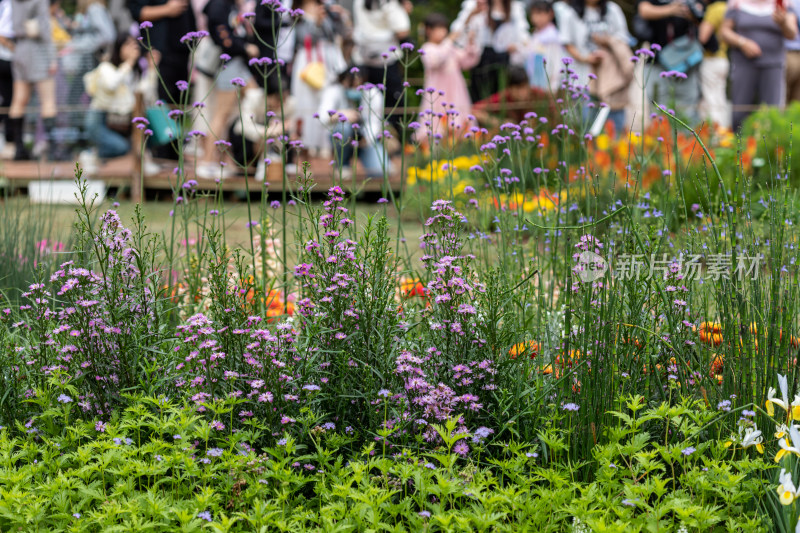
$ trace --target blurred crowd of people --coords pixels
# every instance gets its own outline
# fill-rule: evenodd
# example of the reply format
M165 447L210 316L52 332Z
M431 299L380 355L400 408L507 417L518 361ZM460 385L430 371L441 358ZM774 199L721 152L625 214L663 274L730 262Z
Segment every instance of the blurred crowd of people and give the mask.
M737 129L759 104L778 106L800 98L800 40L797 15L800 0L736 0L703 2L699 0L638 0L635 12L627 14L612 0L463 0L459 13L452 20L442 13L427 13L418 31L412 31L412 0L355 0L347 8L333 0L109 0L80 0L68 17L57 0L0 0L0 106L6 130L2 158L22 160L43 156L54 159L67 157L56 134L59 83L80 94L85 107L79 127L88 149L80 155L85 162L124 155L131 150L131 120L139 93L151 123L161 120L149 110L160 105L168 122L170 106L200 101L191 150L201 177L225 177L237 163L258 153L262 167L270 149L266 138L284 134L301 148L299 157L358 158L368 173L381 174L390 163L384 130L405 128L397 111L406 102L404 51L419 46L424 72L419 117L408 137L423 145L450 133L521 118L538 104L584 86L580 118L588 132L610 121L618 134L632 127L634 103L655 102L678 111L693 125L708 120L720 127ZM24 116L35 93L38 103L38 140L30 151ZM153 152L169 152L154 134ZM276 119L280 108L289 119L283 124ZM194 94L186 89L191 79Z

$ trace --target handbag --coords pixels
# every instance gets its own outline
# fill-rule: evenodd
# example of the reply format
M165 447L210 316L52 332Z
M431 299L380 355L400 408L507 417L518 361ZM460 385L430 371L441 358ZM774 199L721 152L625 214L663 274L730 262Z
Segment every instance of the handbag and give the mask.
M100 74L98 67L84 74L82 78L85 92L88 96L93 97L97 94Z
M146 117L149 122L149 128L153 133L149 140L156 146L163 146L178 138L178 125L176 121L168 115L168 107L163 106L152 106L147 108L146 113Z
M320 90L325 86L326 76L326 72L324 64L321 60L322 56L319 47L319 43L317 46L317 61L312 61L312 48L311 37L307 35L304 41L308 62L300 73L300 79L315 90Z
M659 63L667 70L685 73L693 67L701 63L703 59L703 47L697 40L687 35L683 35L663 47L658 56Z
M200 40L195 51L194 60L194 66L200 73L210 78L215 76L220 63L220 56L222 52L221 48L213 42L210 36Z
M132 126L131 121L131 113L124 113L106 112L106 127L111 130L126 136L130 134Z
M41 30L39 22L37 18L31 18L24 21L24 29L25 37L29 39L38 39L41 35Z

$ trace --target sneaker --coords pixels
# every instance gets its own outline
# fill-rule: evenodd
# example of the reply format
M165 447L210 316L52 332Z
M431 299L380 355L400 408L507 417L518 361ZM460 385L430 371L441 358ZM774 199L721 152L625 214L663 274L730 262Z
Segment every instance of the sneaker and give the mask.
M145 160L142 165L142 171L145 177L151 177L160 174L163 168L158 164L151 160Z
M184 153L198 159L202 158L205 152L203 148L203 142L201 141L201 137L192 137L184 144Z
M257 182L262 182L266 180L266 171L267 171L265 162L263 158L259 158L254 177Z
M13 143L6 142L3 146L2 150L0 150L0 159L5 160L10 160L14 159L16 152L15 147Z
M217 163L202 163L197 165L196 170L196 176L199 178L212 180L221 179L225 179L236 175L236 169L229 166L221 166Z
M81 152L78 157L78 162L82 170L83 175L90 176L94 176L98 173L100 164L97 154L94 150L89 149Z
M214 179L219 177L219 169L207 163L197 163L195 171L196 177L202 179Z
M39 140L35 142L35 143L31 152L31 156L36 159L41 159L45 157L49 149L49 143L45 140Z

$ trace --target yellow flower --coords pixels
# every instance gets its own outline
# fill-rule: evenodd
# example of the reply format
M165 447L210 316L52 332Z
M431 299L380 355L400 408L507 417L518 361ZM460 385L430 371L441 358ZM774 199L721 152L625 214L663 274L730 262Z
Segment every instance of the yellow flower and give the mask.
M537 204L536 200L528 199L526 200L525 200L523 204L523 208L524 212L529 213L533 212L536 208Z
M463 194L465 189L469 184L470 183L465 180L459 180L453 187L453 193L458 195Z
M780 449L776 455L775 462L779 462L786 455L790 453L800 457L800 438L800 434L796 426L792 425L788 427L789 435L788 441L785 437L779 440L779 445ZM791 445L789 444L789 440L791 440Z
M599 135L596 139L596 146L598 150L604 151L608 149L610 145L610 140L607 134L604 133Z

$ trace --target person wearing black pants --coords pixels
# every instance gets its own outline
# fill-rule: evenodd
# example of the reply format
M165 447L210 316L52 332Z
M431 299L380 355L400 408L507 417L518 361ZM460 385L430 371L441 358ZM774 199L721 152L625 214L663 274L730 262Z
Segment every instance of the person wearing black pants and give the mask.
M386 117L388 123L391 124L399 133L401 126L401 122L403 117L402 112L403 74L399 62L395 62L384 66L368 66L364 67L365 73L365 78L367 82L376 85L381 84L385 84L385 99L384 103L387 113L394 108L394 112Z
M15 148L11 125L7 115L10 107L13 93L13 82L12 63L14 46L11 13L11 0L0 0L0 111L0 121L4 123L6 144L2 153L2 159L10 159L14 157Z
M13 96L9 111L9 123L15 146L15 160L29 160L31 156L24 144L24 124L26 108L35 89L40 102L40 114L47 133L50 156L54 145L52 135L57 114L55 76L57 65L57 59L51 31L50 4L48 0L12 0L12 26L15 38L12 68L14 81Z
M173 106L180 103L181 93L176 84L179 81L189 81L190 48L179 40L186 34L197 30L194 13L187 0L128 0L128 7L133 18L140 23L149 21L153 27L141 32L148 34L144 42L150 44L159 73L162 79L158 85L158 97L167 105ZM178 157L171 144L159 148L157 156L172 159Z

